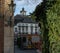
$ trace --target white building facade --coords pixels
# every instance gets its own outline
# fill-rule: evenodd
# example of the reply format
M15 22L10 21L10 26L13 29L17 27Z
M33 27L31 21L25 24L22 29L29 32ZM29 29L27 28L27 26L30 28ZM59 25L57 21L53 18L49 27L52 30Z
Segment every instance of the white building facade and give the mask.
M16 34L40 34L40 26L39 28L38 23L18 23L14 28L15 35Z
M32 20L32 18L28 16L26 16L26 10L25 12L23 7L22 11L19 12L22 14L19 15L18 13L14 18L14 38L15 44L18 40L19 39L21 40L17 43L20 43L21 49L22 47L25 48L35 48L37 46L32 46L36 44L34 43L38 43L36 45L40 42L40 30L39 23Z

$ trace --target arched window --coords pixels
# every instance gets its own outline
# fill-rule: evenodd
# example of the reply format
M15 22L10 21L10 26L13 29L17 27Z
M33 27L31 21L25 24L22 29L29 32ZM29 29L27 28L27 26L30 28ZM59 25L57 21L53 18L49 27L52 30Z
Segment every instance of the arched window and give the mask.
M17 32L17 28L15 28L15 32Z

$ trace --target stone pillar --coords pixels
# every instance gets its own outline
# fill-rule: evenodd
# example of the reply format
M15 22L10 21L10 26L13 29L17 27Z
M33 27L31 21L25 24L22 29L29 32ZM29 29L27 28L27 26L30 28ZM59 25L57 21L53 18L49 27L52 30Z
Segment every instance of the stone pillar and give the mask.
M5 26L4 29L4 53L14 53L14 36L13 31L13 27L7 26Z

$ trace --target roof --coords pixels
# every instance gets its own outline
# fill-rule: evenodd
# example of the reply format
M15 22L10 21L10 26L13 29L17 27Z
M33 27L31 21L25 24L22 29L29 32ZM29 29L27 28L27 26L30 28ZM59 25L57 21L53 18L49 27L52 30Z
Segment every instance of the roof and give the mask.
M20 22L21 23L38 23L34 21L33 21L31 17L21 15L17 15L14 17L14 21L15 25Z

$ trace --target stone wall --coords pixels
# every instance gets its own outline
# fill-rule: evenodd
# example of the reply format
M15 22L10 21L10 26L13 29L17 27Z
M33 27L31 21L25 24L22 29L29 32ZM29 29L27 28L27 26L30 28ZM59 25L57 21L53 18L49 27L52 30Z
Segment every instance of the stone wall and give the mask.
M5 28L4 26L4 53L14 53L14 38L13 31L13 27L6 26Z
M4 53L3 52L4 47L3 49L4 46L4 25L3 21L4 23L3 18L0 17L0 53Z
M4 8L5 6L4 13L5 14L4 21L4 53L14 53L14 38L13 31L13 27L8 26L6 25L5 27L6 20L8 20L11 15L9 14L11 14L9 10L8 4L12 3L11 2L11 0L5 0L5 4Z
M6 21L5 23L5 21L10 17L10 13L8 5L9 4L11 3L11 0L0 0L0 16L4 15L4 19L0 17L0 53L14 53L14 38L13 31L13 27L5 26Z

